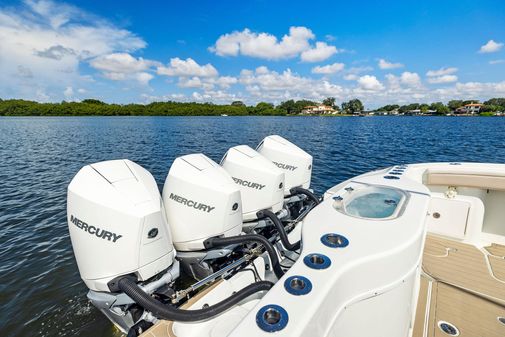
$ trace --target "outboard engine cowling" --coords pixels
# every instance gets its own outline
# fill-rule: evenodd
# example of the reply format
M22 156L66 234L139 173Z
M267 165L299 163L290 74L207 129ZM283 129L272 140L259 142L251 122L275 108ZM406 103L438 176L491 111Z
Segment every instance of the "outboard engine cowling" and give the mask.
M262 155L270 160L285 173L285 180L284 195L290 195L290 189L294 187L301 187L307 189L310 187L313 157L302 149L280 136L276 135L272 135L263 139L257 147L257 151Z
M207 239L216 236L232 236L240 234L242 229L242 207L240 191L227 172L211 159L202 154L192 154L177 158L173 163L167 176L163 190L163 200L175 247L180 251L193 251L205 249L203 242Z
M89 165L82 168L73 179L68 187L67 216L71 241L81 277L90 290L109 292L108 282L119 276L130 274L135 275L140 282L146 280L170 267L174 258L174 251L167 225L160 194L155 181L151 174L140 166L128 160L112 160Z
M266 209L276 212L280 211L283 207L284 195L284 173L275 165L269 160L250 147L245 145L241 145L230 148L221 161L222 166L231 176L240 189L242 198L243 219L246 221L257 219L256 212Z

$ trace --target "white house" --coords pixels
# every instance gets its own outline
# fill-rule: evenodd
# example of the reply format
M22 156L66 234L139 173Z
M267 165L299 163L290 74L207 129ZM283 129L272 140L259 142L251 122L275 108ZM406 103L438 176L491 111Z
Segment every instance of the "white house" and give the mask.
M332 114L336 113L336 110L329 106L328 106L321 104L320 105L314 106L306 106L302 111L302 113L307 114Z

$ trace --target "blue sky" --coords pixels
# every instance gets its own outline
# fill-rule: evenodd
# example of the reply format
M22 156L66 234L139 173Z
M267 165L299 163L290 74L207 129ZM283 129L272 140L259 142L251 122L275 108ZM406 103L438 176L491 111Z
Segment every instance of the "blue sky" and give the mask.
M168 100L225 103L240 99L251 105L261 101L277 103L290 98L319 100L329 96L336 97L338 102L357 97L363 100L369 109L388 103L447 101L451 99L486 99L490 97L505 97L505 1L499 1L335 1L162 1L143 4L137 1L81 1L65 2L28 0L24 1L1 1L0 6L0 98L23 98L41 101L81 100L89 97L120 103Z

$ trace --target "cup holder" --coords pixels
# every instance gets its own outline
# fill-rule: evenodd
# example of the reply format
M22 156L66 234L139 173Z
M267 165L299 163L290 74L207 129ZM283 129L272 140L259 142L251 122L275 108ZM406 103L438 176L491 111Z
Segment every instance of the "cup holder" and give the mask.
M328 233L330 234L326 234L321 237L321 242L326 246L333 248L342 248L348 246L349 242L347 238L342 235L334 233Z
M458 336L461 334L460 333L457 327L450 323L445 321L439 321L437 325L438 325L439 329L447 335L452 336Z
M274 332L279 331L285 328L288 322L288 315L285 309L277 305L272 304L262 307L257 313L256 318L256 322L258 326L264 331L269 332Z
M284 286L287 292L293 295L294 295L298 296L307 294L311 291L312 287L310 280L302 276L292 276L288 278L287 278L285 282L284 281Z
M309 268L316 269L324 269L328 268L331 264L331 260L326 256L322 254L314 253L312 254L308 254L308 255L304 257L304 262Z

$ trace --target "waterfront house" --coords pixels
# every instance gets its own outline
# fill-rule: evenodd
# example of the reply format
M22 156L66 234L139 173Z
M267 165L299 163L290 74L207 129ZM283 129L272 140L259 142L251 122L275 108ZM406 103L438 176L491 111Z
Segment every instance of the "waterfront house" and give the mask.
M480 110L483 105L484 104L474 103L470 103L456 109L455 112L457 114L468 114L472 115L480 113Z
M331 107L326 105L320 104L321 105L311 106L306 106L302 111L303 114L335 114L336 110Z

